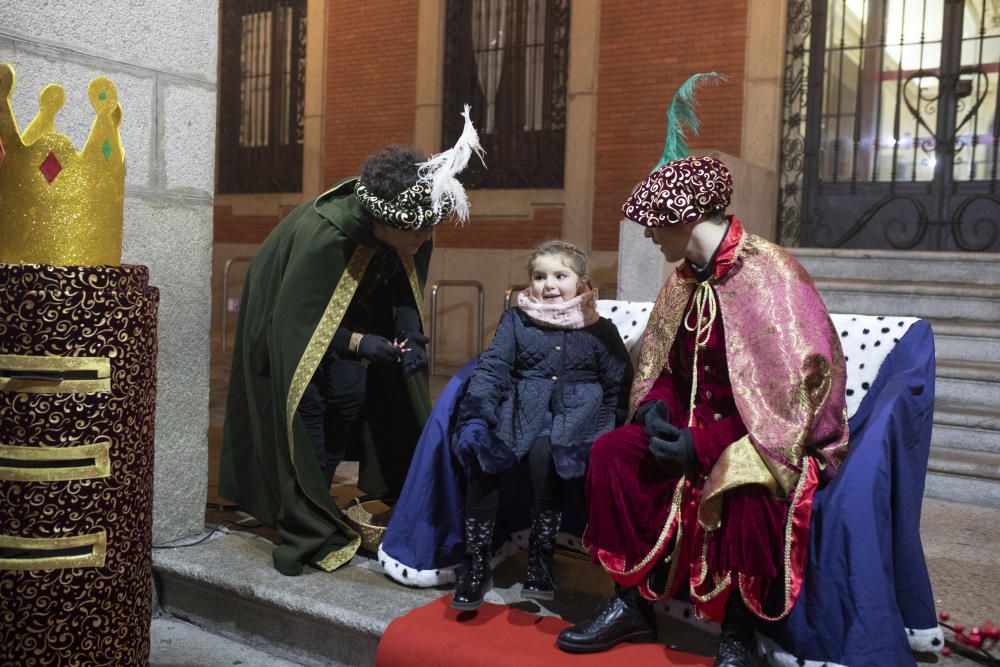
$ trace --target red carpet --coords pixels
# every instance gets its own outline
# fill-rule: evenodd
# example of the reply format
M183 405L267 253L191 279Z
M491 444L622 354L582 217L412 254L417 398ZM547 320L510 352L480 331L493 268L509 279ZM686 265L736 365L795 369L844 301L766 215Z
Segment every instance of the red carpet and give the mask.
M459 612L450 608L450 594L398 618L389 625L378 646L376 657L376 667L408 667L430 665L437 667L482 667L500 665L565 667L583 667L595 665L710 666L713 658L678 652L659 644L622 644L605 653L583 655L566 653L556 647L555 639L559 632L571 624L554 617L540 617L506 606L485 604L476 612Z

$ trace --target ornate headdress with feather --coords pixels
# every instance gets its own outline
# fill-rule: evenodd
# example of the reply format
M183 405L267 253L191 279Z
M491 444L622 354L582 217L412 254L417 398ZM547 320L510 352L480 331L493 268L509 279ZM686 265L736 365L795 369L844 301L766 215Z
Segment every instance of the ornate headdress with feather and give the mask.
M468 221L470 207L465 189L456 177L467 165L474 153L482 162L484 150L481 146L477 132L471 121L469 105L465 105L462 115L466 121L462 133L452 148L435 155L426 161L418 164L418 181L391 200L382 199L373 193L362 183L357 184L355 192L365 210L382 222L401 229L413 230L435 225L454 212L458 225Z
M694 74L675 93L669 108L666 138L660 159L649 175L637 185L621 209L625 217L647 227L658 227L697 220L707 214L728 208L733 190L732 175L722 162L710 156L696 157L689 156L686 129L696 135L700 129L695 109L695 92L699 83L705 81L720 83L726 80L725 76L714 72Z

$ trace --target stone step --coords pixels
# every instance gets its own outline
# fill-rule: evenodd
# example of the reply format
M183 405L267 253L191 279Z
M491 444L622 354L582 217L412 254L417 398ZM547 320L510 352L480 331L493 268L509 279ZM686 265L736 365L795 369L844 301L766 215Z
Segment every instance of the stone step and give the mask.
M934 335L936 355L942 360L980 361L1000 360L1000 324L959 320L931 320Z
M887 282L863 279L822 278L816 280L816 284L830 311L836 313L854 313L872 315L894 315L918 317L931 320L960 320L989 323L1000 321L1000 286L956 283L908 282Z
M955 449L943 449L932 447L929 458L925 495L934 498L957 501L985 507L1000 508L1000 453L989 451L974 451Z
M956 476L975 478L1000 484L1000 454L986 451L974 451L955 449L942 449L932 448L930 454L928 462L928 471Z
M276 572L271 563L272 543L255 535L234 532L191 547L154 551L154 581L163 612L248 646L268 646L269 653L305 665L372 665L380 635L391 620L442 595L439 591L406 588L392 583L366 559L359 557L333 575L307 567L301 576L288 577Z
M1000 482L992 480L938 472L928 470L925 486L925 497L956 502L996 509L1000 509Z
M937 401L935 407L934 421L931 444L939 450L946 449L957 449L975 451L990 452L1000 455L1000 411L994 406L987 405L965 404L952 405L942 401Z
M971 404L1000 406L1000 364L991 362L948 360L939 359L937 363L935 383L935 399L952 404Z
M790 248L791 252L806 269L816 278L834 278L857 277L885 282L892 281L911 281L918 276L923 279L933 276L934 281L969 284L1000 285L1000 253L948 253L875 250L861 250L806 248Z

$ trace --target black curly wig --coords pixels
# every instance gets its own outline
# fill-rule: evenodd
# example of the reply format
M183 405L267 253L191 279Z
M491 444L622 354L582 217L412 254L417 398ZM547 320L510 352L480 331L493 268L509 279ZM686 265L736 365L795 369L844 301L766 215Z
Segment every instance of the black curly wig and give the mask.
M417 179L417 164L427 160L427 156L421 151L411 146L390 145L365 159L361 165L360 180L375 195L385 200L391 200L401 192L414 185Z

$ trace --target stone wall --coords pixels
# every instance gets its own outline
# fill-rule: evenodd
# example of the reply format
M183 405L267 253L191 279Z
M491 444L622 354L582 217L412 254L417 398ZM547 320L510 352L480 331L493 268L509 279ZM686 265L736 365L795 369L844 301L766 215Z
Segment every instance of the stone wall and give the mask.
M67 134L79 151L85 142L95 115L86 94L90 79L104 74L116 85L123 112L121 131L126 157L126 188L123 262L148 265L152 284L160 288L158 387L155 464L154 543L170 541L202 531L206 490L208 409L210 284L215 147L217 4L214 0L134 0L127 3L19 0L0 2L0 61L12 64L17 76L12 104L22 132L38 110L38 92L49 82L63 85L67 100L56 120L56 131Z

